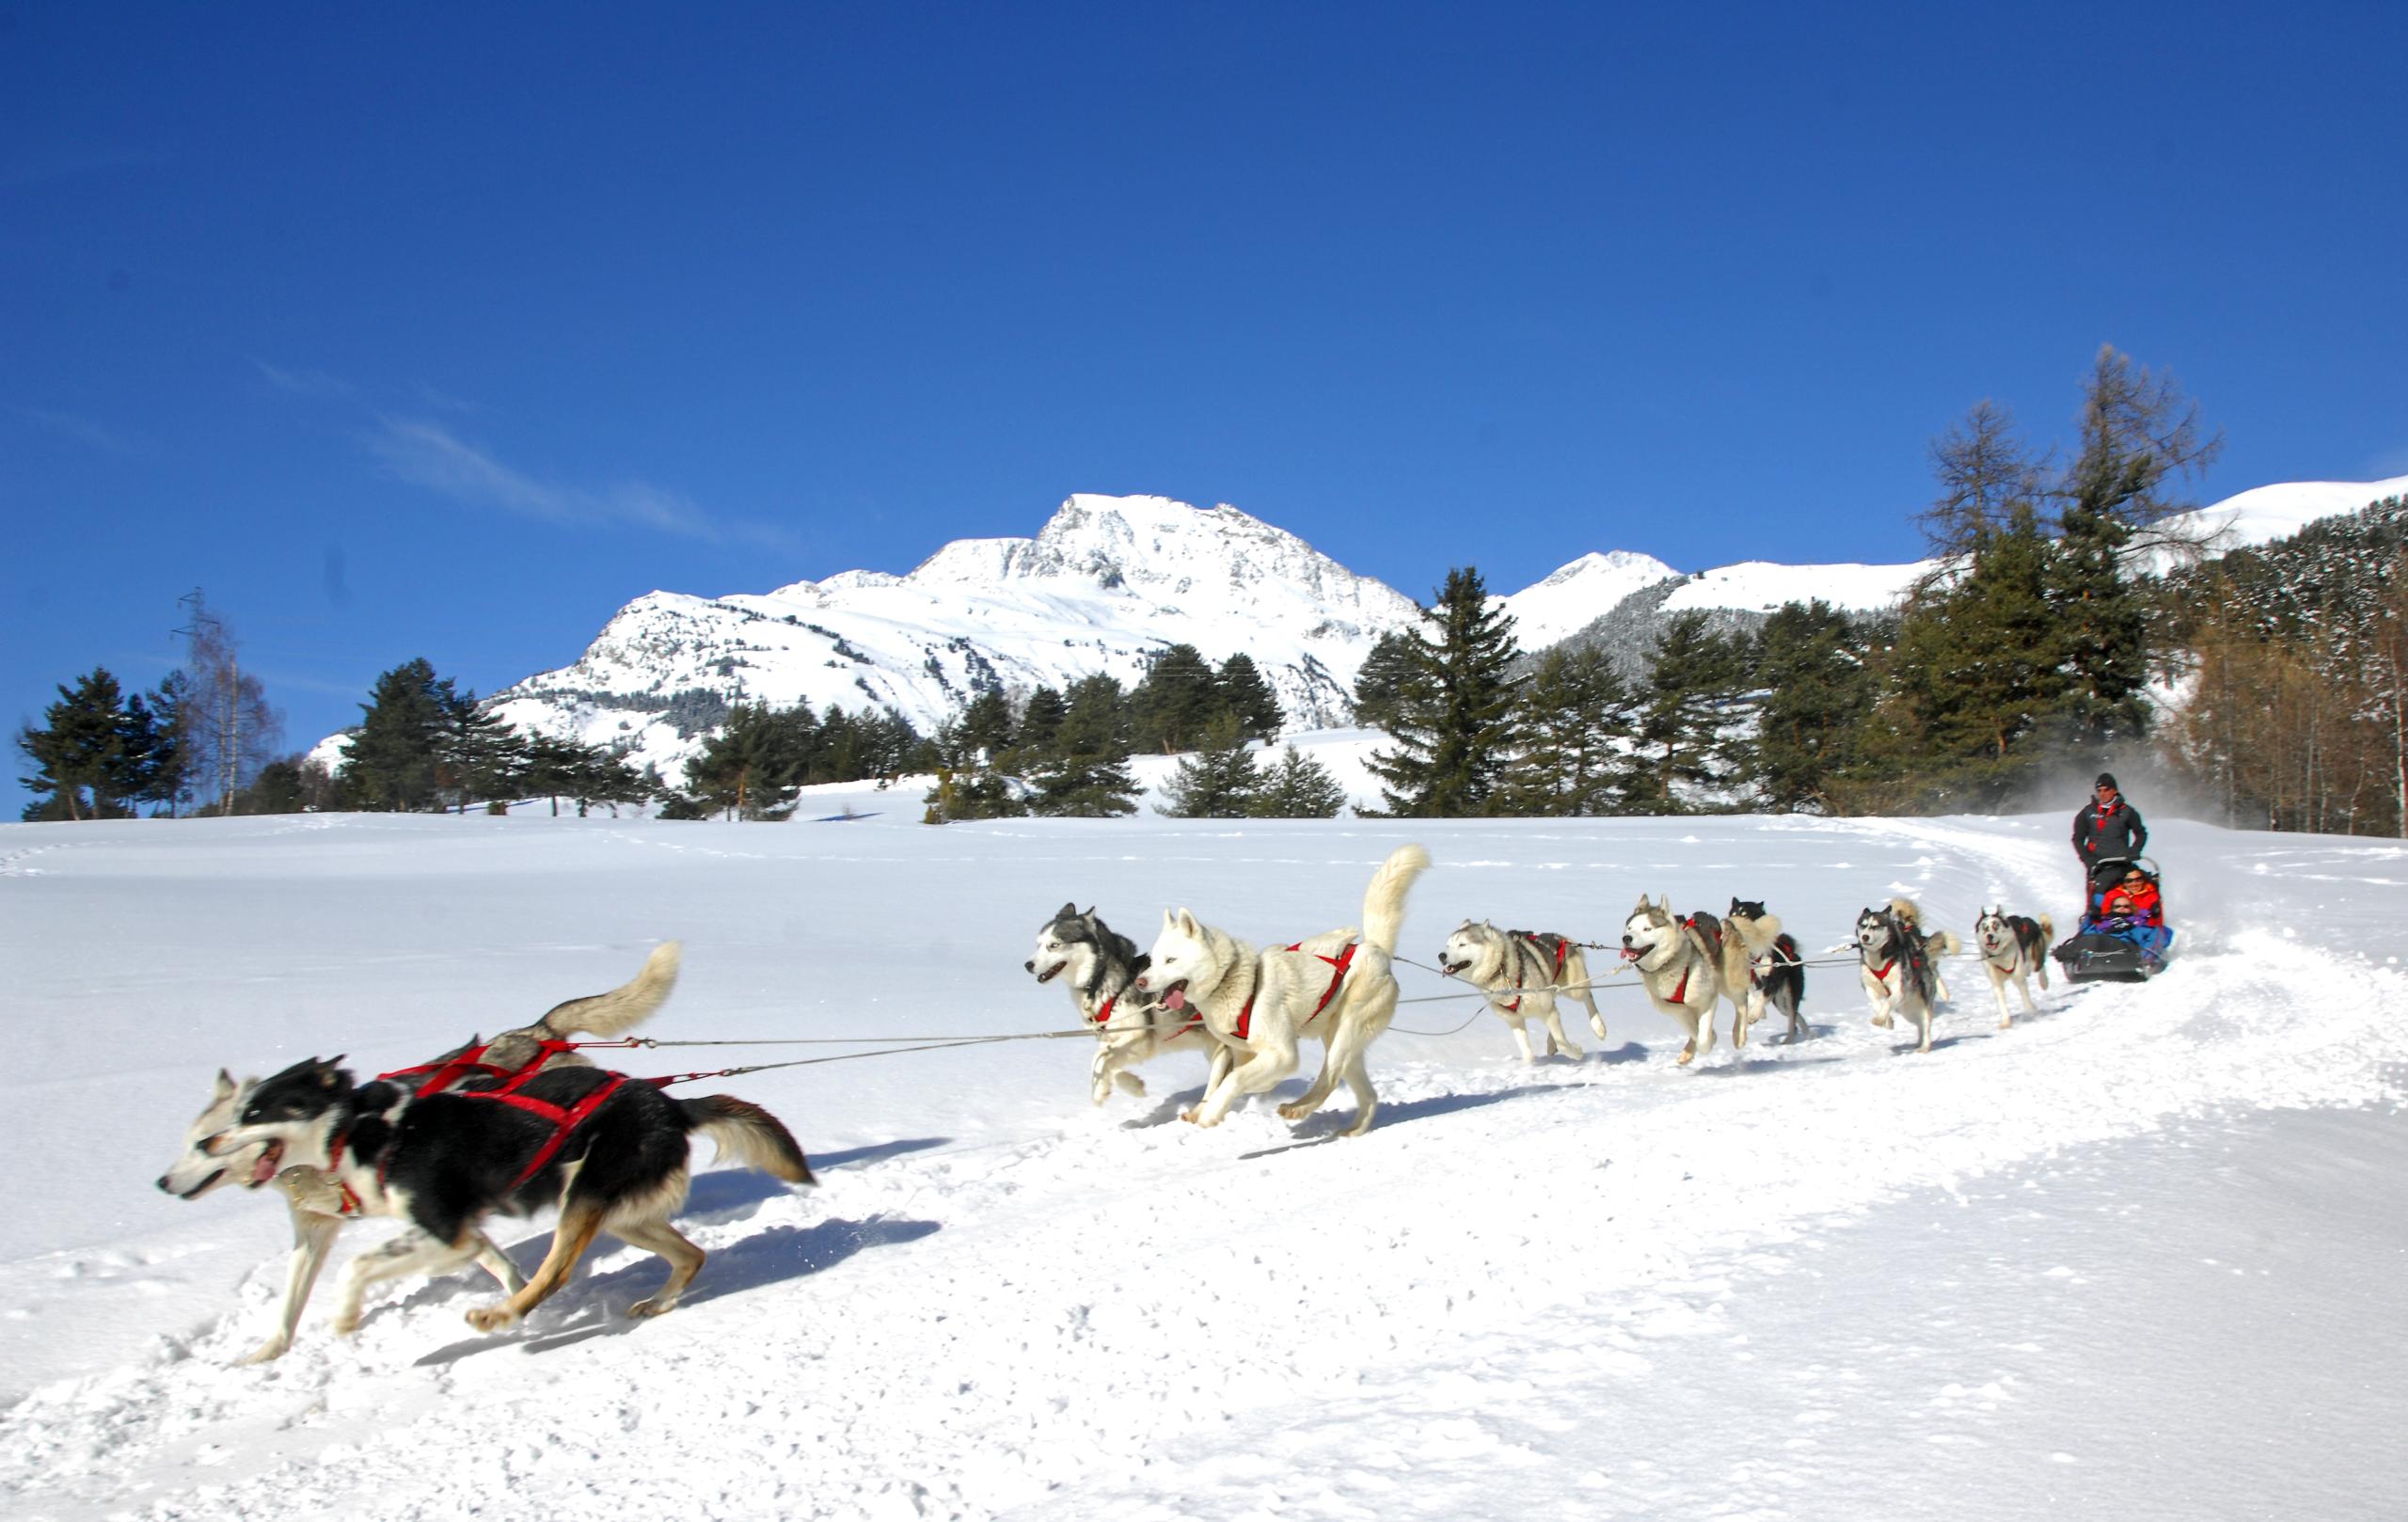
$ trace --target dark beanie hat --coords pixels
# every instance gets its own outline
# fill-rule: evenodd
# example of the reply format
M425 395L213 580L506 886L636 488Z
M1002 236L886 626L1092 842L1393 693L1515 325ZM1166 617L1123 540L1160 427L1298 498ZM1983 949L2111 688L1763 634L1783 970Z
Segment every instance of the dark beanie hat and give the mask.
M2102 786L2113 788L2119 787L2113 773L2101 772L2096 780L2095 786Z

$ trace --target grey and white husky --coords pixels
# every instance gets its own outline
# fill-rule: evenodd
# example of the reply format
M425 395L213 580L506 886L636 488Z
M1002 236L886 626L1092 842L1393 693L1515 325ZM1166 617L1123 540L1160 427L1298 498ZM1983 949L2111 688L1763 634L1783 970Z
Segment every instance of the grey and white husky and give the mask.
M1174 1011L1193 1010L1237 1060L1181 1118L1204 1128L1218 1125L1240 1098L1269 1089L1296 1070L1301 1039L1314 1036L1326 1043L1323 1068L1304 1095L1277 1109L1283 1119L1301 1119L1318 1110L1342 1077L1358 1102L1357 1118L1343 1134L1359 1136L1371 1126L1378 1102L1364 1063L1368 1047L1392 1021L1400 992L1390 962L1400 936L1408 890L1431 861L1423 848L1408 844L1388 855L1367 888L1359 944L1349 927L1282 947L1259 948L1199 921L1186 908L1168 912L1137 985Z
M2036 974L2044 991L2049 986L2047 949L2055 937L2052 919L2044 915L2037 919L2005 913L2002 906L1984 909L1974 927L1975 943L1992 986L1999 1008L2001 1029L2011 1026L2012 1018L2005 992L2008 983L2015 983L2028 1014L2038 1012L2029 982Z
M1023 965L1040 985L1063 976L1081 1022L1095 1028L1100 1045L1091 1066L1092 1102L1101 1105L1116 1086L1133 1096L1146 1093L1144 1082L1129 1069L1174 1051L1196 1052L1210 1058L1208 1087L1225 1072L1231 1059L1228 1049L1213 1038L1196 1015L1166 1010L1149 994L1132 987L1150 963L1131 939L1113 930L1091 909L1082 912L1070 901L1038 929L1035 955Z
M1437 960L1442 975L1462 977L1485 991L1488 1007L1508 1024L1525 1063L1536 1061L1525 1021L1539 1018L1547 1032L1548 1055L1560 1053L1577 1062L1584 1054L1565 1034L1557 1004L1560 995L1586 1007L1592 1029L1600 1040L1607 1038L1606 1024L1594 998L1582 947L1567 938L1554 933L1497 929L1492 923L1465 921L1449 939Z
M209 1102L188 1128L182 1151L155 1184L179 1198L195 1199L228 1182L257 1190L272 1182L286 1199L294 1235L277 1330L242 1361L268 1361L286 1352L334 1237L347 1221L372 1213L335 1170L289 1161L286 1145L272 1133L241 1128L261 1084L258 1078L236 1079L221 1069ZM573 1052L545 1052L541 1043L584 1036L609 1039L632 1030L659 1008L676 985L681 945L673 940L656 947L635 977L618 990L562 1002L535 1023L504 1033L486 1044L480 1060L490 1069L591 1067L591 1062ZM460 1254L478 1261L513 1295L526 1283L509 1259L473 1224L460 1238ZM374 1260L414 1257L430 1246L420 1232L410 1227L385 1247L354 1262L356 1276ZM361 1285L346 1293L346 1311L338 1318L337 1330L347 1333L356 1326ZM479 1075L465 1068L452 1083L454 1087Z
M1724 943L1719 922L1710 913L1680 918L1669 909L1669 896L1656 902L1643 896L1624 922L1622 957L1639 971L1644 988L1656 1008L1678 1021L1689 1036L1678 1060L1687 1066L1715 1044L1715 1009L1725 994ZM1735 1015L1734 1044L1744 1044L1746 1019L1743 1011ZM1742 995L1733 994L1735 1008Z
M1948 997L1936 965L1937 957L1952 955L1959 948L1956 936L1948 931L1925 932L1922 927L1920 909L1909 899L1893 898L1885 906L1861 910L1857 921L1855 941L1861 959L1861 979L1875 1010L1870 1023L1881 1028L1892 1028L1894 1015L1902 1014L1918 1031L1917 1052L1928 1053L1937 1004Z

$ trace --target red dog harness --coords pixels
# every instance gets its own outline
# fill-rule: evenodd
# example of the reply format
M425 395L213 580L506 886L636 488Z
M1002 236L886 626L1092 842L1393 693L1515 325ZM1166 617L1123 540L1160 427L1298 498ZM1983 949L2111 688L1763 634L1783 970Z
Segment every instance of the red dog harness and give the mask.
M1551 980L1560 980L1571 945L1567 939L1558 938L1555 955L1555 964ZM1522 1001L1520 991L1524 988L1523 960L1517 950L1514 960L1516 969L1515 987L1518 993L1511 1004L1500 1007L1508 1012L1518 1012ZM1512 932L1516 939L1537 943L1538 934L1527 932Z
M1350 943L1339 957L1314 954L1335 970L1329 985L1305 1023L1309 1024L1331 1002L1344 979L1359 943ZM1249 1039L1250 1021L1254 999L1251 994L1242 1007L1235 1028L1235 1038L1240 1040ZM1296 943L1284 949L1293 952L1301 949L1301 943Z
M538 1041L536 1055L515 1070L483 1062L489 1045L477 1045L450 1059L379 1074L380 1081L431 1074L414 1092L413 1098L423 1098L445 1091L471 1074L482 1073L502 1080L499 1087L464 1092L461 1097L501 1102L550 1121L553 1133L507 1187L514 1192L541 1170L591 1115L628 1080L623 1074L610 1073L607 1081L570 1105L562 1106L520 1092L553 1055L576 1049L574 1043L556 1040Z

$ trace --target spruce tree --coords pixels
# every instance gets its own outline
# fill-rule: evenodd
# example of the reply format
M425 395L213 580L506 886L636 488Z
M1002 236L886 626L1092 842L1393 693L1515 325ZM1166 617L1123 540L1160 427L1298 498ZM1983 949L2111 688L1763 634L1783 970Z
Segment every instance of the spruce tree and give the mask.
M1348 805L1346 790L1323 765L1301 754L1293 744L1284 747L1278 759L1266 765L1258 772L1248 811L1251 816L1265 818L1333 818Z
M1668 623L1651 658L1642 692L1639 729L1643 767L1633 776L1633 802L1642 808L1681 813L1687 806L1680 790L1714 786L1733 779L1722 730L1737 717L1732 711L1746 686L1745 649L1738 640L1713 631L1707 613L1694 610L1676 613Z
M1508 756L1514 688L1509 674L1516 654L1512 617L1491 608L1481 579L1474 567L1452 568L1433 605L1423 610L1424 636L1405 648L1407 667L1386 726L1396 749L1374 753L1369 763L1390 814L1411 816L1466 816L1491 814Z
M1236 718L1241 734L1246 738L1264 741L1275 739L1284 725L1284 713L1275 693L1251 658L1242 651L1228 657L1215 674L1215 686L1223 707Z
M46 707L42 727L21 729L17 747L35 765L35 774L18 779L28 790L52 796L26 808L24 818L105 818L130 816L129 801L144 796L154 785L164 742L154 717L139 695L128 700L112 673L97 667L71 688L58 685L59 699Z
M1513 715L1513 747L1501 795L1501 811L1532 816L1580 816L1614 813L1621 784L1627 772L1626 753L1634 735L1635 700L1603 647L1593 645L1576 650L1559 645L1545 652L1523 683Z
M1117 680L1101 673L1073 684L1067 695L1068 709L1057 738L1054 759L1032 780L1036 792L1029 804L1032 813L1052 816L1106 816L1134 813L1139 788L1128 766L1129 745L1125 697Z
M1167 790L1167 800L1159 812L1176 817L1236 818L1248 816L1258 780L1247 744L1234 714L1224 714L1203 737L1201 747L1178 762Z
M806 754L810 719L808 705L783 710L756 702L739 704L731 709L724 723L686 764L688 790L705 808L723 811L728 817L751 820L784 818L792 809L800 784L796 780Z
M363 709L363 721L350 740L341 776L347 796L361 808L385 811L414 811L427 807L436 798L437 775L448 724L447 684L439 683L430 663L420 657L380 674Z
M1069 707L1062 692L1049 686L1039 686L1030 693L1019 719L1015 752L1022 768L1030 767L1038 760L1052 754Z
M1853 620L1818 598L1805 604L1788 603L1774 612L1758 635L1757 676L1767 692L1758 714L1753 779L1765 804L1773 810L1841 812L1833 784L1846 770L1861 764L1861 746L1878 691L1866 638Z
M1358 673L1354 690L1354 722L1361 727L1386 730L1391 726L1399 692L1410 675L1418 637L1414 629L1385 631L1378 637Z
M1152 654L1145 675L1127 700L1133 746L1150 753L1172 753L1195 748L1228 707L1216 685L1213 671L1199 651L1189 643L1173 643Z

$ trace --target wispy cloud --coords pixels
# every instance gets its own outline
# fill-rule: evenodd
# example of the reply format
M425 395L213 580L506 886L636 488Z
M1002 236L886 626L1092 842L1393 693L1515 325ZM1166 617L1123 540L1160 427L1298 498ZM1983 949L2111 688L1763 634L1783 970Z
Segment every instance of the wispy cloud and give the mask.
M635 480L595 488L562 484L538 479L507 465L433 420L379 414L377 429L368 436L367 446L395 478L472 506L496 509L538 521L574 528L633 527L719 544L740 542L785 547L791 536L771 526L716 518L681 495Z
M356 394L356 388L346 380L309 367L286 367L255 357L251 361L262 376L278 388L299 395L316 398L349 399Z
M136 436L77 415L48 409L12 405L4 407L7 412L44 431L111 453L135 454L146 452L150 447L149 442Z

